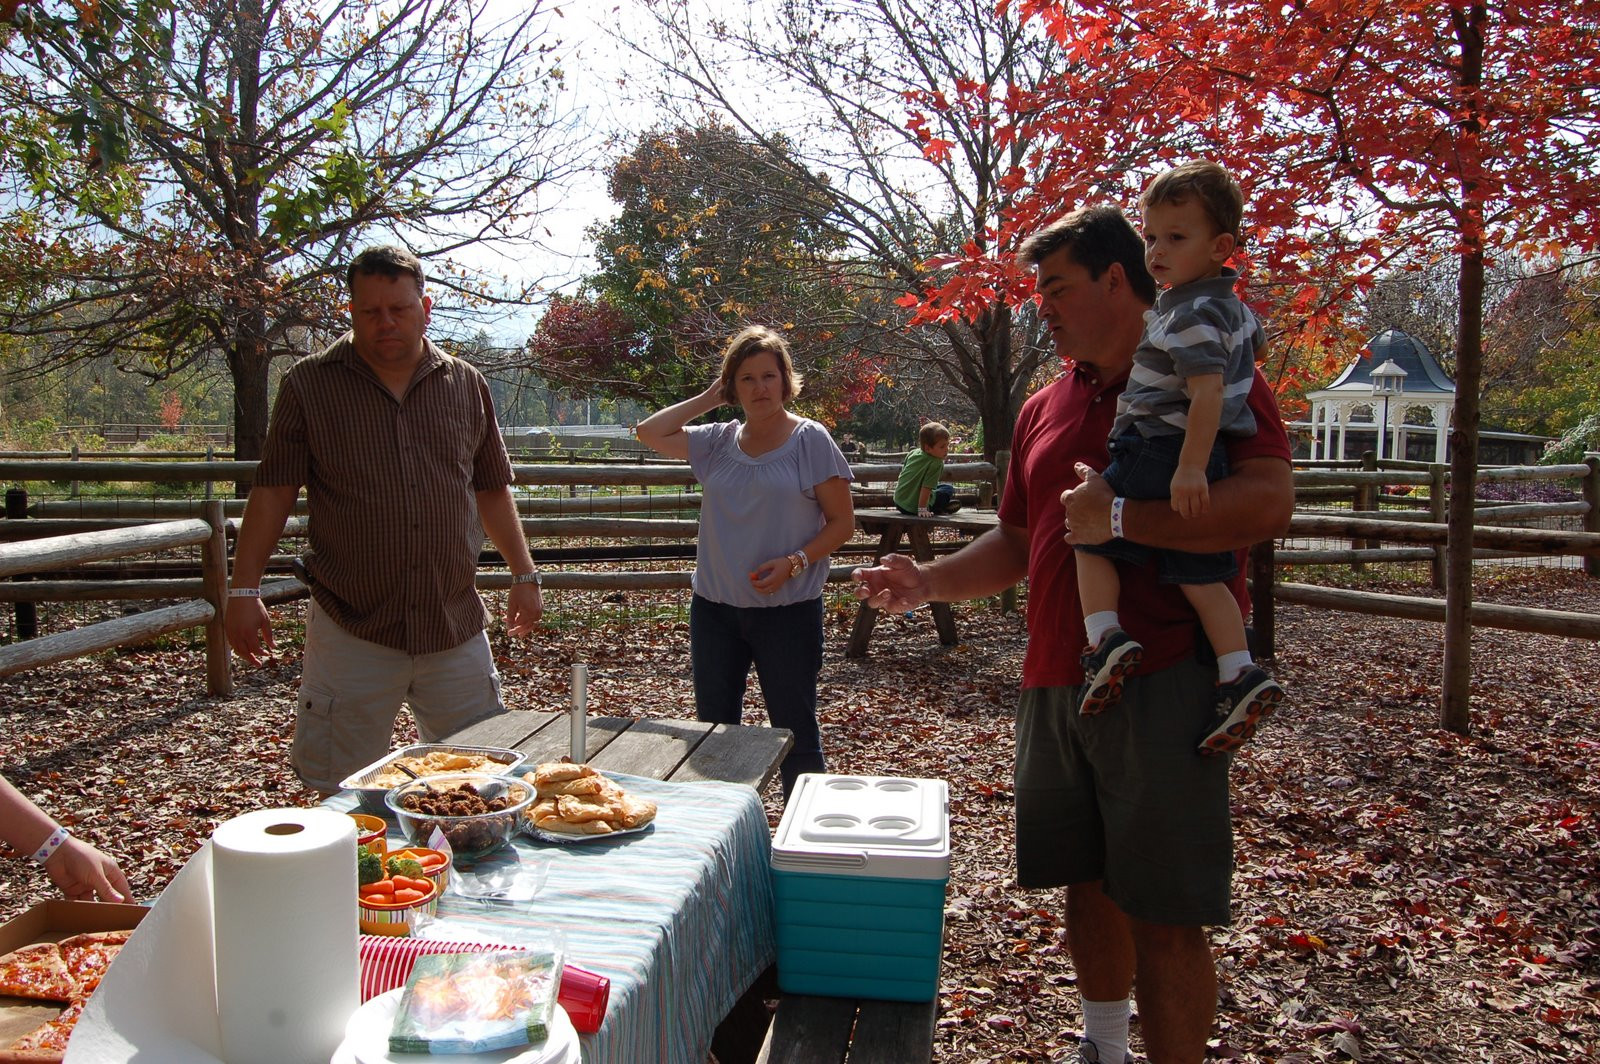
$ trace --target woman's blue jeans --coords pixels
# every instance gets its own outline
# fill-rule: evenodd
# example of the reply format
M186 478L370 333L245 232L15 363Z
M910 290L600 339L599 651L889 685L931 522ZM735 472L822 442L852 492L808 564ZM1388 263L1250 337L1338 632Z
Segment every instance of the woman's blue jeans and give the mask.
M750 665L754 663L771 725L792 731L795 743L780 767L784 796L789 796L800 773L826 771L816 713L817 683L823 656L823 606L822 597L789 605L766 607L736 607L694 595L690 607L691 660L697 719L704 722L740 724Z

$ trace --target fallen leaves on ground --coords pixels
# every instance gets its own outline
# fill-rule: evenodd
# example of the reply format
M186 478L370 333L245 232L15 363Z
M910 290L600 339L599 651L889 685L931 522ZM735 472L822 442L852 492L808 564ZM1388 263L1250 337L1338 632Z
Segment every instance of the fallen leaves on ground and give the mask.
M1514 1062L1599 1060L1600 1049L1600 643L1483 629L1473 637L1473 734L1464 738L1438 727L1441 626L1284 606L1279 612L1276 670L1291 700L1234 763L1235 921L1211 933L1222 993L1209 1056L1228 1061ZM843 659L853 608L832 602L821 700L825 742L833 770L949 779L953 849L935 1060L943 1062L1045 1062L1070 1053L1081 1018L1058 892L1019 890L1011 869L1011 765L1015 696L1025 638L1021 620L981 603L956 607L961 645L940 648L927 610L881 618L867 659ZM81 835L118 855L142 898L152 899L220 821L256 807L314 802L286 768L298 663L293 648L262 670L238 669L235 698L205 698L201 651L182 647L95 657L0 680L0 770ZM686 623L673 608L647 609L597 628L569 621L515 644L493 633L510 707L551 710L565 707L572 662L590 663L589 707L598 713L692 716ZM1479 600L1600 613L1600 584L1573 570L1503 569L1484 574ZM0 919L54 893L45 876L25 860L0 861ZM774 825L779 811L776 789L765 796ZM762 719L753 678L750 721ZM413 740L404 716L394 740Z

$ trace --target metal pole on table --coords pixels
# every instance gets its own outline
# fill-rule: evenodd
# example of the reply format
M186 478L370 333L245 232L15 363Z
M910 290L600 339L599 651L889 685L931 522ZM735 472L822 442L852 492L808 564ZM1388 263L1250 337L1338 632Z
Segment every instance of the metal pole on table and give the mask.
M586 732L587 686L588 676L587 665L579 663L572 666L571 689L571 705L569 715L570 739L570 757L574 763L583 763L586 759Z

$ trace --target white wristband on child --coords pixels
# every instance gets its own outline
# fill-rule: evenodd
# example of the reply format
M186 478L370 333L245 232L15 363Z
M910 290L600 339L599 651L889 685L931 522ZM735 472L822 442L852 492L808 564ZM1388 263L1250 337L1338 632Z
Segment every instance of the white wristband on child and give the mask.
M1110 509L1110 526L1112 538L1119 539L1124 539L1124 507L1127 500L1123 497L1115 497L1112 501Z
M33 853L31 859L40 865L44 865L48 860L70 836L65 828L57 826L37 851Z

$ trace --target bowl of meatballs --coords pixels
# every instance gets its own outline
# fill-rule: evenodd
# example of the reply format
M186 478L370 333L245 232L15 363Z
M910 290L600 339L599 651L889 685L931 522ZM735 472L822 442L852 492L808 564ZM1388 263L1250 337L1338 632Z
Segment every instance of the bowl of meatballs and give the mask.
M456 862L470 862L495 852L509 843L525 810L537 798L533 787L519 780L485 773L460 772L428 776L391 788L384 802L397 821L409 845L431 847L436 830L448 842Z

